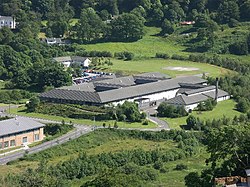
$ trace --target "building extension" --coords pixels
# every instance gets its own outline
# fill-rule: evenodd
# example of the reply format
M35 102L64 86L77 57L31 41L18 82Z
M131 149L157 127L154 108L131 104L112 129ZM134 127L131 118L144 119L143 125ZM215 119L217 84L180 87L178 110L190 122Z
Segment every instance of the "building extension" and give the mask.
M88 68L91 62L91 61L88 57L72 56L66 56L62 57L57 57L52 59L57 62L62 64L66 68L70 67L73 64L77 64L85 68Z
M218 86L207 86L207 80L201 78L196 76L191 76L175 78L172 79L164 74L155 72L151 73L147 73L133 76L129 76L98 81L77 85L62 87L40 94L40 99L47 102L80 104L91 105L106 105L111 104L116 105L121 104L125 101L137 102L140 107L146 107L156 103L165 101L170 104L179 106L181 105L185 107L187 111L191 109L192 111L199 103L211 98L220 101L225 100L230 98L230 95L225 91L218 89Z
M36 121L25 118L20 117L16 117L16 118L9 119L1 121L0 122L0 149L5 149L32 143L35 142L43 140L44 136L43 129L45 125Z

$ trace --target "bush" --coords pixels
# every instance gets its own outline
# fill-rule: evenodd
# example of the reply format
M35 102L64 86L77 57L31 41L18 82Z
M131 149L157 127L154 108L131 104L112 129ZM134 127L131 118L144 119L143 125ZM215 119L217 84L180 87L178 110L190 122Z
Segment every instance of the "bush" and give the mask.
M119 59L121 59L128 60L128 61L133 59L134 58L134 54L131 52L125 51L123 52L117 52L114 54L114 58L115 57Z
M144 120L142 123L142 125L148 125L149 123L149 121L148 120Z
M188 169L187 165L181 164L177 164L175 168L175 170L178 170L179 171Z
M168 54L164 53L156 53L155 58L158 58L169 59L170 57Z
M158 115L161 117L178 118L179 117L187 116L188 114L184 107L182 106L178 106L170 105L165 102L164 102L160 104L157 109Z
M171 58L175 60L187 60L188 58L184 56L176 54L173 54Z

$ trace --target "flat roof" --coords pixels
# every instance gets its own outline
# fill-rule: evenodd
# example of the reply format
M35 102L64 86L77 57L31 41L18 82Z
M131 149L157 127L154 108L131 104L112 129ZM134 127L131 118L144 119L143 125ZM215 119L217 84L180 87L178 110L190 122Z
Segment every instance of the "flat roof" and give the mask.
M9 119L1 121L0 122L0 137L3 136L12 134L19 133L26 131L40 128L46 126L43 124L38 122L27 118L21 117L17 117L15 118Z

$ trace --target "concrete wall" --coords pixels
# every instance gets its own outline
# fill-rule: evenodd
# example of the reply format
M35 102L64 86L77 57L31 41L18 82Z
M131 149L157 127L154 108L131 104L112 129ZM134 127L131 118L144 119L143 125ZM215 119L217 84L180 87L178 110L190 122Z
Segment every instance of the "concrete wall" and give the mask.
M0 143L2 143L2 147L0 147L0 149L3 148L1 149L5 148L4 146L4 142L9 142L9 146L7 147L6 148L6 149L9 148L17 146L22 146L23 144L23 138L26 137L27 137L27 142L28 144L31 143L43 140L44 136L43 128L38 129L34 130L31 131L18 134L10 136L5 136L7 137L0 138ZM10 144L11 140L15 140L15 146L10 146ZM35 140L35 135L39 135L39 140Z

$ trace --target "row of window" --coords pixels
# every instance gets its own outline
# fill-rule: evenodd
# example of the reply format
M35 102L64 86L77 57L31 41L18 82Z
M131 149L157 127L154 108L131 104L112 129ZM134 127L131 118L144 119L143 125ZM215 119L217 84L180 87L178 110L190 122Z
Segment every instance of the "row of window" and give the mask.
M11 141L0 142L0 149L11 147L17 146L16 145L16 144L15 140L9 140ZM28 138L27 137L23 137L22 139L22 143L27 143L28 142ZM39 140L39 134L35 134L34 136L34 140L37 141Z
M4 21L1 21L2 26L4 23ZM9 24L11 25L12 23L10 20ZM6 26L8 23L9 22L5 22Z
M0 142L0 149L11 147L14 147L16 144L15 140L11 140L11 141Z

